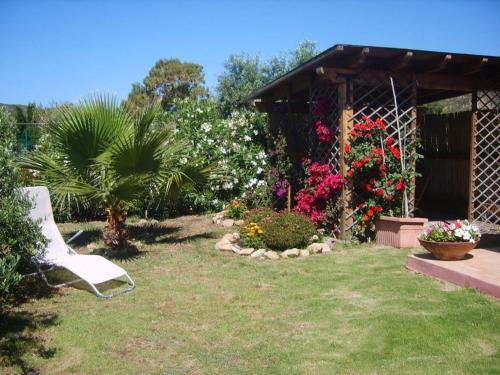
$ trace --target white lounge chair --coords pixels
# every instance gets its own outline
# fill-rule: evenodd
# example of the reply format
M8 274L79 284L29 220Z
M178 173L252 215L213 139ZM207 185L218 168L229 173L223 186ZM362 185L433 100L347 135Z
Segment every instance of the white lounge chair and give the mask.
M45 253L41 256L34 256L33 262L40 276L47 285L54 288L59 288L64 286L82 281L88 284L97 296L104 298L109 298L130 291L135 288L135 284L125 270L101 256L93 255L79 255L67 244L83 232L80 231L66 242L63 239L55 223L52 210L48 188L41 185L41 187L29 187L21 189L22 193L26 194L33 200L33 206L29 214L30 217L35 220L41 219L42 234L49 240ZM67 270L76 275L76 279L65 283L54 285L48 282L45 272L52 270L61 268ZM128 288L112 294L103 294L97 289L97 285L108 281L121 279L127 282ZM41 269L48 266L48 269Z

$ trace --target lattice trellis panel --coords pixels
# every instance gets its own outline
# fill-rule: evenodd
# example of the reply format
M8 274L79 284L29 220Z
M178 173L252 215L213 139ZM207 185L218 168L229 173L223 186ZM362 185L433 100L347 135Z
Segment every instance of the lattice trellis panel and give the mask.
M477 95L477 117L474 135L475 143L475 157L473 161L473 176L472 209L473 219L479 221L496 224L500 224L500 91L479 91Z
M349 119L355 123L361 122L364 115L374 120L379 117L383 120L386 125L389 134L397 141L401 138L402 149L407 150L406 160L410 161L414 160L416 149L416 122L416 91L414 88L415 82L405 85L401 85L394 81L397 101L400 127L400 132L398 133L393 93L389 78L384 76L378 77L361 75L355 78L353 85L353 116ZM349 223L345 230L351 230L357 223L354 219L354 215L359 210L355 207L351 207L351 211L346 214L346 222ZM358 197L354 189L351 199L352 203L356 203ZM413 208L413 194L409 194L409 206Z
M311 91L310 100L310 116L311 122L310 130L311 134L310 139L312 143L311 147L313 151L313 159L318 162L331 164L332 170L339 173L339 154L340 148L339 135L339 126L338 121L339 117L338 104L338 87L331 84L323 84L314 87ZM325 125L326 125L334 137L331 142L320 142L315 132L315 125L317 121L321 121Z

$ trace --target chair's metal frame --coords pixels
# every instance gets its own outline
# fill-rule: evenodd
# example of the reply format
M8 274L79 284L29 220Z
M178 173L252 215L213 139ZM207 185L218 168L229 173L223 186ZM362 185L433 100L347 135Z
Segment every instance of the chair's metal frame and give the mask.
M108 294L104 294L99 291L95 285L84 279L80 278L65 283L57 284L51 284L48 280L45 274L47 272L58 269L63 269L70 272L72 272L63 267L51 265L49 269L42 270L42 265L33 258L32 262L34 266L35 266L40 277L45 283L48 286L52 288L59 288L80 282L83 282L90 286L96 296L107 299L132 291L135 287L135 283L130 277L127 272L122 276L130 287L119 291L114 293ZM79 254L71 248L68 244L71 242L84 232L81 230L76 233L76 234L66 241L66 245L69 251L75 255ZM119 279L113 279L118 281Z

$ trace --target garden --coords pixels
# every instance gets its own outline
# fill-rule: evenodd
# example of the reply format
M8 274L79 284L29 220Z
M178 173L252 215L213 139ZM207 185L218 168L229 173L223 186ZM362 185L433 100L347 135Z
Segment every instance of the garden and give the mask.
M356 121L339 150L344 159L339 169L316 155L318 151L339 143L339 133L330 122L331 105L321 96L312 103L312 121L299 131L312 135L312 142L296 146L287 128L268 126L268 118L246 99L254 90L319 53L312 42L304 42L295 50L263 62L254 57L233 55L228 59L214 97L204 86L203 66L174 59L158 61L141 83L134 83L128 99L122 102L109 95L92 95L78 103L68 103L49 108L18 108L12 113L0 106L0 295L0 374L23 373L277 373L485 373L500 370L499 301L473 291L407 272L405 258L417 250L412 246L401 249L377 244L377 226L382 218L408 218L411 194L417 173L414 166L420 154L409 150L404 140L389 130L385 119L363 115ZM135 282L133 291L110 299L97 299L82 278L61 289L48 288L37 276L36 262L49 252L51 244L42 233L43 221L29 218L35 202L20 191L21 186L47 186L57 229L77 254L103 257L126 270ZM456 242L470 247L460 259L480 241L479 228L463 220L428 226L418 239L423 245ZM16 125L29 117L36 124L37 139L31 146L19 147L27 132ZM354 208L350 235L343 230L348 193ZM47 278L64 282L65 273L55 269ZM117 281L106 281L102 287L109 292L122 285Z

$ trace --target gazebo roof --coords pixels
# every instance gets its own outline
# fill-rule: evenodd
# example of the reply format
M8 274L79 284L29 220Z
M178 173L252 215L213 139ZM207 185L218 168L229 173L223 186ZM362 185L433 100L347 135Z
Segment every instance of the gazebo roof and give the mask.
M475 55L459 53L430 51L396 48L337 44L259 89L250 95L248 99L273 100L296 94L306 89L315 75L332 76L353 75L362 70L367 69L390 73L396 75L410 75L418 81L418 88L426 99L419 102L428 102L439 99L460 95L477 89L494 90L500 89L500 56Z

